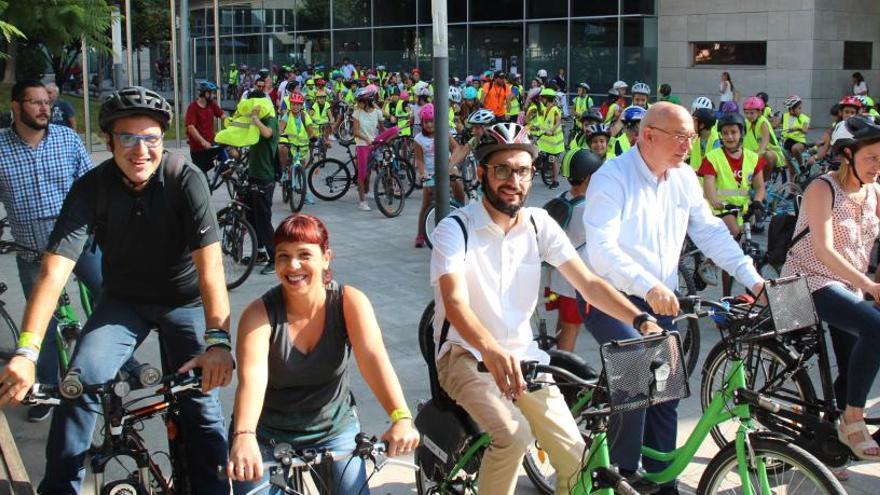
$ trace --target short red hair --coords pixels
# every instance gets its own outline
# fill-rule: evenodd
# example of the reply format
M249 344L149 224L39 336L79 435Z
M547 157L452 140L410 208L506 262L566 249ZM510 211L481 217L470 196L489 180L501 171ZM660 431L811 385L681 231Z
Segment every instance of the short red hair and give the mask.
M274 234L273 241L275 246L284 242L300 242L316 244L320 247L322 253L326 253L329 248L329 233L325 225L321 220L314 216L306 214L293 214L283 220L276 229Z

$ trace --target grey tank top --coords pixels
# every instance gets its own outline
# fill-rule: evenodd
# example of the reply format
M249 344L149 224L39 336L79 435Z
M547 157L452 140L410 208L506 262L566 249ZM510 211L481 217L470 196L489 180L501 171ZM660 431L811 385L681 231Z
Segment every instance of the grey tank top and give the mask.
M269 290L261 297L272 327L268 360L268 380L263 407L258 426L258 433L267 438L299 444L325 439L344 429L356 421L353 396L350 388L348 366L351 350L344 319L342 300L343 289L333 280L326 288L325 321L322 336L312 351L305 355L294 346L289 336L287 315L281 285Z

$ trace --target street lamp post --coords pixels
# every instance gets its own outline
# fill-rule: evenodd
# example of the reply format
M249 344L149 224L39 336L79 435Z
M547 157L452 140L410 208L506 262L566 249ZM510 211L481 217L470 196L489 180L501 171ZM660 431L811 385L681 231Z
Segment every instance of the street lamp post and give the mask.
M449 196L449 128L448 115L449 101L448 96L449 76L447 0L432 0L433 40L433 61L435 94L433 102L434 108L435 188L435 197L436 219L438 223L448 214Z

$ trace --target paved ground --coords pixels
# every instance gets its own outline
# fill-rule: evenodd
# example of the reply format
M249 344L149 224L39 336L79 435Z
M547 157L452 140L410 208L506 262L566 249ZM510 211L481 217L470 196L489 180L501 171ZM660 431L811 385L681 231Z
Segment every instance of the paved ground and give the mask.
M382 327L386 345L411 407L415 410L417 402L428 397L426 368L418 351L416 330L421 312L432 296L428 281L429 250L412 248L420 197L417 191L409 201L402 216L396 219L386 219L378 211L364 212L356 211L355 194L351 192L339 201L306 206L305 211L319 216L325 221L331 234L330 243L335 255L331 264L336 280L362 289L372 301ZM24 420L25 410L8 411L14 434L31 477L38 482L44 471L44 447L49 423L31 424ZM352 375L364 430L378 435L388 427L386 416L354 367ZM415 492L413 473L403 468L392 467L376 475L371 482L374 494L409 494ZM235 322L243 307L276 283L276 277L254 273L242 286L230 293ZM19 322L23 301L13 256L0 257L0 278L11 288L3 296L14 318ZM880 466L863 464L855 467L853 478L846 484L850 493L877 493L871 487L880 475ZM682 478L685 491L695 489L704 465L717 450L708 440ZM699 399L694 394L680 405L680 431L682 438L691 431L700 415ZM581 335L577 351L593 363L598 359L597 347L590 335ZM142 360L158 364L155 337L151 337L137 353ZM529 201L533 205L541 205L554 194L537 182ZM703 332L702 356L717 342L717 334L706 327ZM227 417L232 410L234 383L220 394ZM280 194L276 194L274 220L276 224L289 214L288 207L280 202ZM162 427L157 420L148 426L148 438L162 439ZM517 492L525 494L537 493L522 475ZM228 200L221 189L215 199L215 206L220 207ZM691 390L699 390L699 375L691 379ZM107 153L95 153L95 160L106 159ZM878 396L876 386L872 396Z

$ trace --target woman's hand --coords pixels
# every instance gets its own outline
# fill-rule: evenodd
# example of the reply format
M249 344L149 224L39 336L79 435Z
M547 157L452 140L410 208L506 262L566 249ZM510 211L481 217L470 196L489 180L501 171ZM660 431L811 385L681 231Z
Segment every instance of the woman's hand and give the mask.
M227 466L227 476L234 481L248 481L261 479L263 475L263 466L260 448L255 435L251 433L242 433L234 436Z
M866 278L861 287L857 287L870 296L876 303L880 304L880 284L872 281Z
M388 443L387 454L392 457L405 454L411 452L418 446L420 439L419 432L414 428L412 419L401 419L396 422L382 435L381 439Z

